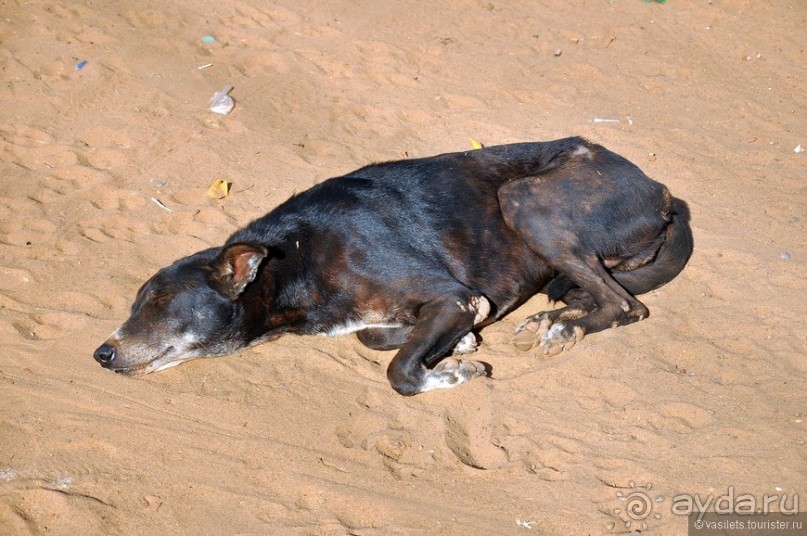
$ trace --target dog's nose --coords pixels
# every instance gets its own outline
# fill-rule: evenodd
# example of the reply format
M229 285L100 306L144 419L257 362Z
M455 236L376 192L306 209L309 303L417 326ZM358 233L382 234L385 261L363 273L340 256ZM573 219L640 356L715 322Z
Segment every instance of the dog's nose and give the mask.
M110 364L114 360L115 356L115 348L105 343L99 347L95 350L94 355L95 360L101 364L105 366Z

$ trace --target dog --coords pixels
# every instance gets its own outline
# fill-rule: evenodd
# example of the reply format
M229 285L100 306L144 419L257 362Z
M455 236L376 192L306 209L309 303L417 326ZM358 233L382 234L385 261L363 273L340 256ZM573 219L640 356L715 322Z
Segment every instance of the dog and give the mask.
M516 330L515 343L521 350L535 347L550 355L569 349L586 335L646 318L649 310L635 297L669 282L685 267L693 248L687 205L623 157L578 136L554 141L511 144L431 157L374 164L323 182L293 197L229 237L224 245L190 255L157 272L139 289L128 319L94 352L94 359L109 370L130 375L155 372L194 358L222 356L285 334L341 335L355 332L362 343L375 350L397 350L386 373L392 387L404 396L453 387L490 372L482 362L454 356L475 351L476 333L542 291L566 306L529 316Z

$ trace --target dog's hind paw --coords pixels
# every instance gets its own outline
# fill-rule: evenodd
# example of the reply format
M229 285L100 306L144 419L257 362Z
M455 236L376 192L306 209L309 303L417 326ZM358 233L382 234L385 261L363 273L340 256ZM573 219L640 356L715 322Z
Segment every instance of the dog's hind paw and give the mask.
M536 346L547 356L553 356L565 350L570 350L578 342L584 338L585 331L581 326L572 324L565 324L561 322L554 323L548 318L538 318L532 317L516 328L515 341L515 346L521 350L527 351Z
M530 317L517 327L515 331L515 339L514 343L517 348L524 351L528 351L538 344L542 335L547 332L552 324L550 320L546 318L540 319Z
M420 392L424 392L444 388L451 388L467 382L476 377L487 375L487 370L484 364L480 362L471 360L460 360L449 356L432 369L427 371L421 386Z

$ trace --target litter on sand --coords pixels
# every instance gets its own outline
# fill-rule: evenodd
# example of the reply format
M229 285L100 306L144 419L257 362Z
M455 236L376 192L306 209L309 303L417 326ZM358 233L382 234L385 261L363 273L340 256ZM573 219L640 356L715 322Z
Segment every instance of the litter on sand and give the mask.
M207 196L216 199L222 199L228 195L232 184L228 182L221 179L217 179L212 183L207 192Z
M174 211L168 207L158 199L154 197L151 197L151 201L155 203L156 205L170 213Z
M469 138L470 141L472 146L472 149L476 150L484 148L483 144L477 140L473 138Z
M233 85L227 85L220 91L214 93L210 100L209 111L222 115L226 115L230 113L235 105L233 99L229 96L229 92L233 89Z
M517 526L525 528L529 530L532 530L534 525L535 525L541 522L539 521L531 521L521 520L520 518L516 518L515 523Z
M593 123L620 123L619 119L598 118L594 118L590 120Z

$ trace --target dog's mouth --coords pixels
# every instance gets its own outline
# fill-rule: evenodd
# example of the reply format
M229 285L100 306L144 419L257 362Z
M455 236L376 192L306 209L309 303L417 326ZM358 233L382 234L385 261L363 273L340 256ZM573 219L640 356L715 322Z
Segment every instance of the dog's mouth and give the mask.
M174 356L170 355L175 350L174 346L170 346L154 358L148 361L134 365L122 367L109 366L109 370L118 374L130 376L141 376L167 369L180 364L185 361L193 359L193 357Z

